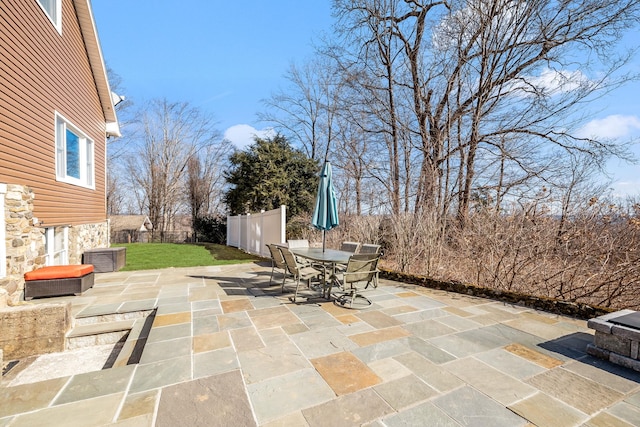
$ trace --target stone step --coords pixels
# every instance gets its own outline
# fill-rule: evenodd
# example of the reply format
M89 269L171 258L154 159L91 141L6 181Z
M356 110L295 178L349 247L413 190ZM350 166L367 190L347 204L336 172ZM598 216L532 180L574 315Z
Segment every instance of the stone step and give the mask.
M124 320L95 323L83 325L77 325L67 333L66 339L67 343L66 348L67 350L96 345L114 344L123 339L132 329L137 319L128 319Z
M112 366L117 367L138 363L140 359L155 317L155 310L150 315L145 318L141 318L136 320L125 342Z
M74 316L74 325L85 325L97 323L118 321L132 319L143 318L147 316L156 308L155 303L150 303L142 306L128 306L115 308L112 306L99 307L95 309L85 310Z

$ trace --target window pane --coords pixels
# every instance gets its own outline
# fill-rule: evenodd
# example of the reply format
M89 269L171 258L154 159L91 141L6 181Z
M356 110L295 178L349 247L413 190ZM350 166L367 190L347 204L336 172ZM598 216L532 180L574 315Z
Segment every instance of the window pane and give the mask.
M39 0L40 3L51 19L54 23L57 23L57 1L59 0Z
M80 138L74 133L67 129L66 136L66 175L72 177L80 179Z
M64 149L64 136L66 132L66 128L64 122L58 118L57 122L56 137L56 164L57 166L56 173L58 177L64 178L66 174L65 152Z

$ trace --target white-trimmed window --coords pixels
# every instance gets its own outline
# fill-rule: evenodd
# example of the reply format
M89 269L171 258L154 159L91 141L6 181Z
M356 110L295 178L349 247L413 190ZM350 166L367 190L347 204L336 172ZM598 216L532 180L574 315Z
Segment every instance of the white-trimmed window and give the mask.
M56 114L56 180L90 188L95 188L94 176L95 172L94 161L94 143L82 132L59 114Z
M59 33L62 33L61 6L62 0L38 0L38 2L41 7L52 23Z
M45 228L45 242L46 264L47 266L56 265L66 265L69 263L68 246L69 226L60 226L58 227L49 227Z

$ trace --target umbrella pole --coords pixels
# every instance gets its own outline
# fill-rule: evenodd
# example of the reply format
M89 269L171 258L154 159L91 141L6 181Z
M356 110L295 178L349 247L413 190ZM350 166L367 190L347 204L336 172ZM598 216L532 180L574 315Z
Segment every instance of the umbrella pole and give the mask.
M323 230L323 254L325 251L325 246L326 236L326 232L327 231Z

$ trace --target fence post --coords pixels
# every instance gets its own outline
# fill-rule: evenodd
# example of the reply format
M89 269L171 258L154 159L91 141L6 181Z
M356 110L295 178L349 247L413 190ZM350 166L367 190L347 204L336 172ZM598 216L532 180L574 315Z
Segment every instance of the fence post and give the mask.
M246 238L244 244L244 248L243 248L246 252L250 252L251 231L251 226L250 228L251 220L251 214L249 211L246 215L246 219L245 236Z
M280 243L282 243L286 242L286 207L285 205L281 205L280 210Z
M264 228L264 224L265 210L263 209L260 214L260 231L259 242L258 253L262 256L266 255L262 252L264 252L263 246L264 248L264 234L263 232Z

